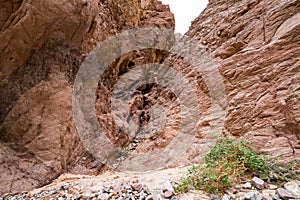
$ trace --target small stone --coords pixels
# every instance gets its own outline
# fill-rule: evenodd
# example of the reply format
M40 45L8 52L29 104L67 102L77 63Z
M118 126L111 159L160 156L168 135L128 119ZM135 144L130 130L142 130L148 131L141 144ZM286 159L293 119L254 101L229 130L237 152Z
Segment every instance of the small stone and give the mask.
M153 194L152 192L152 196L153 200L162 200L163 199L160 194L154 192Z
M137 191L133 191L134 196L135 195L139 195L139 192Z
M219 200L218 195L216 194L211 194L210 196L212 200Z
M234 199L235 197L234 193L230 192L228 194L231 199Z
M146 198L147 196L147 194L143 191L142 190L139 194L140 200L142 200Z
M277 195L272 195L272 199L275 200L280 200L280 197Z
M80 185L76 185L72 187L74 188L72 189L79 190L81 189Z
M278 187L276 185L270 184L269 183L268 188L271 190L276 190Z
M162 187L163 191L163 192L168 191L173 194L174 193L174 189L170 181L167 181L163 183L163 189Z
M289 191L296 195L299 199L300 197L300 188L298 184L296 183L298 182L293 181L291 182L287 182L289 183L284 184L284 188Z
M98 195L98 200L108 200L110 198L109 194L105 193L101 193L103 194Z
M251 182L252 182L252 185L258 189L262 190L264 187L264 181L261 179L257 177L254 177Z
M110 190L108 188L104 187L102 189L103 194L104 193L110 193Z
M241 186L240 185L236 185L235 188L236 189L241 189Z
M68 185L64 184L60 186L62 187L59 189L63 190L67 190L71 187Z
M153 196L151 195L149 196L144 200L154 200Z
M64 196L65 193L63 192L59 192L59 194L57 194L61 197Z
M117 195L117 191L115 191L112 189L110 189L109 193L115 195ZM125 193L127 193L127 190L125 190Z
M263 195L262 198L262 200L272 200L272 197L269 195Z
M126 185L130 183L130 180L122 180L121 185Z
M135 200L135 197L131 194L130 193L129 198L131 200Z
M225 194L225 196L224 194L221 200L230 200L230 197L229 196Z
M84 193L80 196L85 200L90 199L91 198L91 194L89 193Z
M92 188L91 191L91 193L95 193L99 192L99 190L94 188Z
M163 195L165 197L163 198L168 198L172 197L173 193L169 191L165 191Z
M127 185L126 184L124 188L127 190L131 190L133 188L131 186Z
M232 188L229 190L233 193L231 194L236 194L240 191L234 188Z
M148 187L144 186L143 186L142 190L148 195L152 194L151 193Z
M300 181L296 180L293 182L296 182L300 188Z
M242 185L242 188L247 189L251 189L251 183L250 182L246 182L246 183Z
M254 200L262 200L263 197L262 196L260 193L258 193L254 195Z
M252 200L255 196L255 194L252 190L251 192L246 193L244 197L244 198L248 200Z
M276 191L274 190L263 190L262 193L263 195L267 195L271 196L276 194Z
M234 199L235 197L234 193L235 195L237 192L237 190L235 189L228 189L230 190L226 190L226 192L229 196L230 198Z
M142 185L140 184L133 184L132 187L133 190L136 191L140 191L142 189Z
M132 183L138 183L140 181L138 179L134 179L133 178Z
M246 193L242 192L240 192L235 195L237 199L244 199L244 197Z
M246 193L250 191L253 191L254 187L252 185L251 189L241 189L240 192L242 192Z
M297 199L296 195L289 191L282 188L278 188L276 191L276 194L281 198L285 200L296 199Z

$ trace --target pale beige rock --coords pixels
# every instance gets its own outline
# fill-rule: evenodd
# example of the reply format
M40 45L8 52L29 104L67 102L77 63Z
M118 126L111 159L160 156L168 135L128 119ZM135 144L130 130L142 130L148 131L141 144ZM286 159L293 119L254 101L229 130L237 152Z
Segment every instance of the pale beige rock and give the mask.
M286 200L293 199L297 199L297 196L291 192L282 188L278 188L276 191L276 194L282 199Z
M284 186L285 189L291 192L297 196L297 198L300 198L300 188L298 184L296 183L298 182L292 181L291 182L285 183Z
M276 190L262 190L262 194L265 196L272 196L276 194Z

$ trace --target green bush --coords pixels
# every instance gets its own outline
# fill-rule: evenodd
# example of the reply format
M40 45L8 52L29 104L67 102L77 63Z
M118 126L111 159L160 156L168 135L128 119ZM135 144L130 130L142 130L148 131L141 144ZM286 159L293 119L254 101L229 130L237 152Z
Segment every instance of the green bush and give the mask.
M279 166L278 163L274 163L272 160L257 154L253 148L246 142L228 138L226 137L222 137L216 142L204 159L205 163L204 165L194 166L190 168L186 177L182 178L180 183L176 188L176 192L184 192L190 189L194 189L203 190L210 193L222 193L234 184L238 184L241 183L241 177L250 177L256 176L269 181L271 174L281 177L284 170L285 177L293 178L295 177L292 171L295 171L296 167L298 170L300 166L294 165L284 168Z
M239 175L244 175L245 172L252 173L261 177L268 175L268 168L266 160L261 156L256 153L251 147L250 145L245 142L227 138L220 138L212 148L210 152L206 155L205 160L206 163L209 168L213 168L223 166L227 171L238 172Z

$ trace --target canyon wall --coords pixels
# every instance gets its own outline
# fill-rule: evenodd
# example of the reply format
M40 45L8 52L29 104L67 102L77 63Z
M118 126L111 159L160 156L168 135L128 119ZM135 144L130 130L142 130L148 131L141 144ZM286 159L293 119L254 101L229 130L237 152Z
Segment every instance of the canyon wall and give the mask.
M214 59L220 66L219 70L224 78L227 100L227 107L224 133L245 138L251 142L255 148L261 152L281 157L281 159L299 160L300 154L300 38L300 2L296 0L278 1L257 0L241 1L234 0L226 1L211 1L202 14L194 20L187 34L195 39L210 52Z
M212 59L218 67L225 88L226 100L223 110L225 114L224 127L222 133L249 141L258 152L276 157L283 161L300 161L300 49L300 2L295 0L281 1L253 0L245 1L229 0L231 1L220 0L216 1L210 1L206 9L193 21L189 30L186 34L189 38L193 38L199 45L209 53L208 60ZM214 74L210 77L215 77L216 83L209 86L205 78L205 74L200 73L191 66L191 62L198 59L201 66L201 59L205 65L205 58L193 57L189 60L177 55L170 55L164 60L163 64L181 73L191 85L197 83L196 87L187 87L183 85L177 85L179 91L194 91L197 97L198 105L194 109L199 109L198 129L193 144L179 158L179 164L200 163L203 156L217 136L209 131L217 120L212 107L214 99L210 90L219 90L218 74ZM137 118L144 118L139 113L149 113L148 109L156 101L170 101L174 104L169 106L166 120L163 126L163 131L157 134L159 138L148 138L138 144L134 151L139 152L149 152L164 148L177 136L177 132L180 128L180 117L181 103L176 96L166 89L155 86L143 90L134 97L135 105L143 105L133 112L133 116L137 115ZM203 71L208 70L210 66L202 65ZM164 120L165 115L161 114L159 121ZM181 100L188 102L189 95ZM190 119L190 124L195 119ZM182 51L186 51L183 46ZM182 147L178 143L178 148Z
M93 0L57 1L50 0L40 1L31 0L15 1L0 0L0 19L0 95L0 138L1 142L0 151L0 193L15 192L32 189L48 183L64 172L81 173L97 173L104 165L94 159L84 148L75 129L72 112L72 89L75 77L79 67L87 54L101 42L110 36L127 29L141 27L159 27L174 28L174 18L168 7L157 1L153 0L115 1Z
M174 29L174 18L168 7L155 0L91 0L57 1L50 0L38 1L32 0L14 1L0 0L1 7L0 24L0 95L0 194L32 189L48 183L64 172L79 173L98 173L104 166L85 150L74 125L72 109L73 84L79 68L91 50L110 36L131 28L146 27L156 27ZM300 11L300 2L296 0L279 1L255 0L240 1L236 0L211 0L206 8L192 24L186 35L196 40L201 47L207 50L217 65L225 87L226 99L224 110L226 113L223 133L247 139L258 151L288 160L299 160L300 154ZM171 102L165 115L164 129L156 135L140 140L124 136L112 120L110 100L113 88L120 75L124 74L134 67L146 63L162 63L182 73L188 81L194 83L199 108L201 115L198 120L198 131L193 145L181 156L179 164L201 162L201 157L214 138L206 135L212 122L210 115L211 97L202 75L192 69L188 62L180 57L161 50L146 49L124 55L111 64L101 80L95 98L95 106L96 114L107 135L115 144L128 147L130 151L137 153L154 152L167 146L174 138L180 126L180 103L172 91L158 85L147 85L138 89L133 95L129 107L130 114L136 124L143 126L149 122L149 108L156 104L163 105L166 101Z

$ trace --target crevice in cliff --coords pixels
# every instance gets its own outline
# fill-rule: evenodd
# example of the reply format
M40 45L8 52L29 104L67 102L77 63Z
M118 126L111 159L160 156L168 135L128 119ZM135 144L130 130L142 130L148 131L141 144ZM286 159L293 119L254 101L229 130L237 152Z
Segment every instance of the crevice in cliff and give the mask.
M101 125L104 129L106 133L108 138L114 143L118 145L122 146L126 145L131 142L129 136L123 133L121 129L116 125L112 117L111 112L111 97L114 85L116 84L120 77L134 67L149 63L162 63L165 58L169 55L167 52L153 49L147 49L140 51L135 51L122 56L109 66L109 68L104 72L100 82L99 81L98 87L96 105L95 103L97 117ZM144 92L146 92L147 88L145 88Z
M0 32L5 29L2 27L6 24L11 15L15 12L20 8L22 3L24 0L13 1L1 0L0 3L1 6L0 11L1 15L0 16Z

